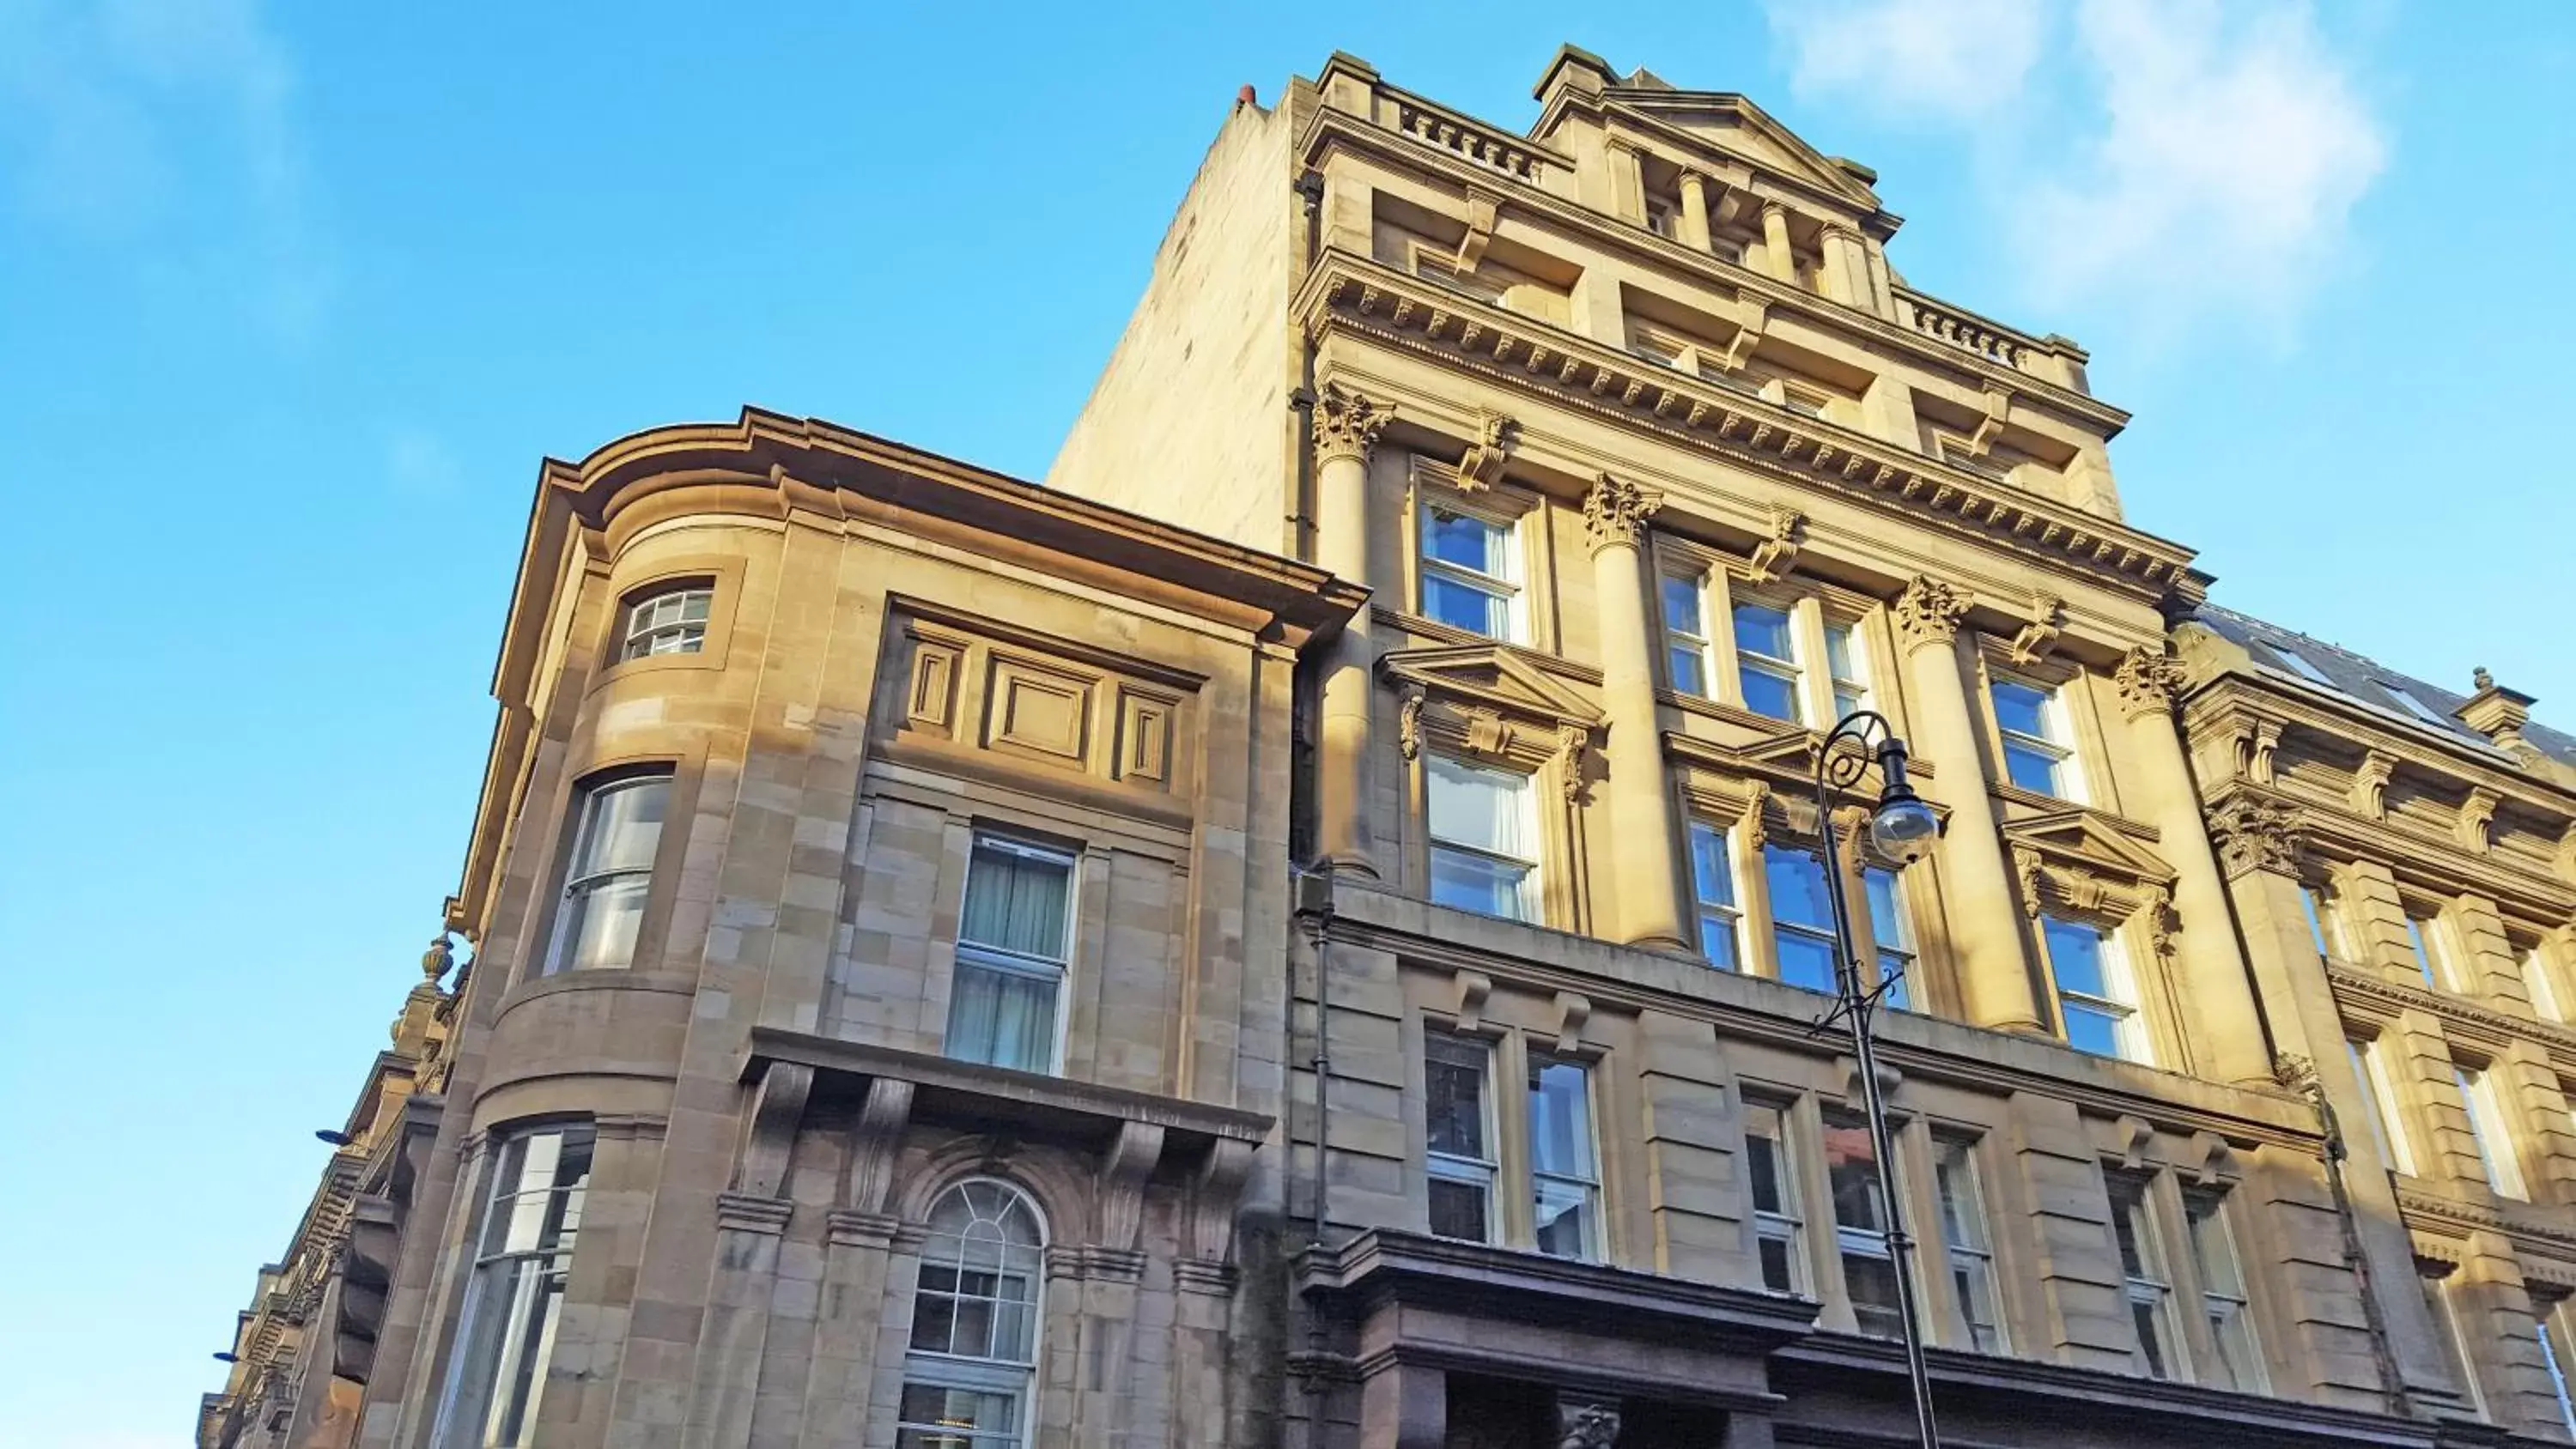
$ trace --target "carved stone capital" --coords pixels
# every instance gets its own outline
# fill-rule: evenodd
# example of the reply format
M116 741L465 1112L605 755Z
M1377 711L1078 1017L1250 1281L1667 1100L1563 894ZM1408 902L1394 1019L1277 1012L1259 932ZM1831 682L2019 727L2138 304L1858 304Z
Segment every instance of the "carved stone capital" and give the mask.
M2182 662L2158 648L2139 646L2125 654L2113 677L2124 717L2133 720L2152 714L2169 713L2187 678Z
M1313 438L1319 464L1345 457L1367 463L1381 433L1393 415L1393 408L1333 383L1324 387L1313 411Z
M2241 794L2209 812L2208 827L2218 848L2222 872L2231 879L2253 870L2294 875L2297 865L2298 841L2296 812L2289 807Z
M1583 512L1591 550L1595 554L1614 546L1636 547L1641 541L1645 522L1660 508L1664 497L1659 490L1604 474L1584 497Z
M1972 601L1966 592L1926 576L1917 576L1891 606L1891 616L1903 650L1909 653L1928 646L1949 644L1956 636L1957 629Z

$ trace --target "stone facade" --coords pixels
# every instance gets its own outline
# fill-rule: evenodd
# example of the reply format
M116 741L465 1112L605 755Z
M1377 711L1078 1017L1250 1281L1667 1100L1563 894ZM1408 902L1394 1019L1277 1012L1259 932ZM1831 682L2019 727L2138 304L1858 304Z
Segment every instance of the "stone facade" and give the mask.
M1904 285L1868 168L1818 153L1739 95L1684 91L1567 48L1546 69L1526 135L1454 112L1339 54L1270 109L1238 105L1185 200L1132 322L1041 490L821 423L768 416L643 433L544 474L495 684L502 718L450 928L476 948L451 989L415 992L393 1062L409 1096L360 1118L201 1424L208 1447L1217 1445L1400 1449L1873 1443L1910 1434L1878 1187L1850 1054L1830 1031L1831 892L1850 902L1859 977L1879 991L1896 1198L1914 1235L1944 1431L1990 1446L2567 1440L2558 1289L2576 1286L2575 1032L2576 756L2496 686L2413 719L2256 651L2280 633L2210 607L2189 550L2125 524L2107 450L2127 415L2090 394L2081 348L1983 319ZM1825 728L1864 707L1906 739L1943 836L1902 869L1848 827L1826 861L1813 777ZM1879 785L1867 774L1823 807L1853 826ZM536 1359L490 1324L542 1325ZM2414 971L2411 917L2443 974Z

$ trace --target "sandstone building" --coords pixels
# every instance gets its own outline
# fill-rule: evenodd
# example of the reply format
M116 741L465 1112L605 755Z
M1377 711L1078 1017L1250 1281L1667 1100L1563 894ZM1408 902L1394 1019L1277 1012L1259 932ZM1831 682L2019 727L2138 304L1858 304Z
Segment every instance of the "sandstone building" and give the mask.
M1688 91L1567 48L1545 70L1526 134L1457 113L1344 55L1226 122L1170 230L1145 297L1042 489L822 423L768 415L650 431L544 471L494 684L502 716L450 929L473 960L412 993L283 1268L269 1270L199 1429L209 1449L1133 1445L1402 1449L1890 1443L1910 1435L1884 1202L1915 1230L1944 1431L1977 1445L2567 1441L2576 1259L2576 938L2576 747L2492 683L2465 701L2210 603L2189 549L2125 524L2107 447L2127 416L2091 394L2076 344L2022 333L1906 287L1869 168L1819 153L1740 95ZM1903 870L1848 831L1828 863L1808 782L1823 730L1866 707L1907 737L1944 836ZM1876 1163L1848 1053L1826 1032L1836 884L1879 983L1897 1161Z

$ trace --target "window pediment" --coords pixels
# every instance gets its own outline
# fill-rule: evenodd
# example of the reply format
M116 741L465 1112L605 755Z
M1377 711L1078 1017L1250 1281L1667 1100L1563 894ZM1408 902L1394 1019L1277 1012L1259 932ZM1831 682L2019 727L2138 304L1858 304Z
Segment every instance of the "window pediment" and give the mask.
M1554 727L1573 726L1588 730L1600 727L1607 718L1596 704L1502 646L1478 645L1397 651L1380 659L1381 674L1391 683L1469 710L1480 706L1501 715Z
M2008 822L2001 831L2006 843L2015 853L2032 852L2047 868L2099 877L2136 889L2148 887L2169 888L2177 873L2163 859L2085 809L2075 807Z

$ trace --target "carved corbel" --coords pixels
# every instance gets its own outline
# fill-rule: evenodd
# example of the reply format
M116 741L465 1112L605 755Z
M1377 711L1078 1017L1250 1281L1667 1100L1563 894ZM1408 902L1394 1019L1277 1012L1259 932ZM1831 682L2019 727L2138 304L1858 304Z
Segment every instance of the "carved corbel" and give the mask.
M1426 702L1426 695L1419 688L1406 692L1399 710L1398 725L1398 740L1400 755L1408 762L1418 759L1423 745L1422 715Z
M1588 752L1589 730L1583 725L1567 723L1558 726L1558 757L1563 798L1568 805L1578 805L1582 802L1586 786L1585 769Z
M2042 860L2038 852L2026 846L2015 845L2011 851L2023 913L2027 918L2036 919L2042 914Z
M1220 1138L1212 1145L1192 1184L1189 1229L1189 1253L1194 1259L1211 1263L1231 1263L1239 1201L1255 1157L1256 1144L1233 1138Z
M795 1139L814 1080L814 1068L801 1064L771 1061L762 1074L746 1119L732 1191L751 1197L775 1198L781 1195Z
M2277 750L2281 735L2281 724L2272 720L2258 719L2253 722L2249 749L2242 774L2251 782L2268 786L2275 783L2275 766Z
M2171 958L2176 952L2175 938L2180 928L2179 914L2172 903L2170 892L2162 885L2148 887L2145 902L2138 913L2147 931L2152 950L2159 958Z
M1479 406L1476 441L1465 450L1457 466L1456 486L1464 493L1484 492L1499 481L1518 431L1518 424L1510 416Z
M1576 1398L1560 1393L1557 1406L1558 1422L1556 1449L1613 1449L1620 1437L1622 1420L1618 1400Z
M2143 1118L2132 1114L2124 1114L2115 1120L2116 1145L2121 1154L2123 1168L2134 1172L2143 1166L2145 1149L2152 1143L2154 1132L2153 1125Z
M1722 352L1709 354L1708 360L1725 373L1732 374L1740 372L1753 354L1767 326L1767 304L1758 301L1744 304L1740 309L1737 331Z
M1865 845L1871 812L1865 807L1856 804L1841 806L1834 811L1833 818L1836 829L1838 864L1846 873L1857 875L1864 868L1866 861Z
M1096 1246L1132 1252L1136 1247L1141 1231L1145 1185L1160 1158L1166 1134L1163 1126L1125 1120L1099 1166L1097 1183L1098 1227Z
M1555 1050L1561 1055L1574 1055L1582 1048L1582 1031L1592 1008L1589 998L1578 993L1559 991L1554 996L1554 1005L1557 1015L1555 1034Z
M882 1213L891 1188L914 1096L913 1082L882 1077L871 1080L856 1122L851 1131L849 1165L847 1175L847 1206L861 1213Z
M1801 549L1808 520L1803 513L1784 504L1774 503L1770 509L1770 530L1768 535L1752 552L1749 562L1750 579L1756 583L1771 583L1786 577L1792 569Z
M2455 827L2455 838L2466 848L2483 853L2491 848L2493 819L2501 798L2486 786L2476 786L2471 789L2461 808Z
M1498 196L1471 186L1467 194L1468 212L1466 233L1451 261L1460 274L1474 273L1493 236L1497 224L1500 201Z
M1756 779L1748 781L1746 799L1739 818L1738 826L1750 851L1759 852L1767 844L1767 808L1772 791L1767 781Z
M1989 384L1983 394L1985 414L1966 441L1970 454L1981 457L1986 455L1994 439L2000 432L2009 414L2012 398L2010 390L1999 385Z
M2053 650L2065 622L2065 599L2044 590L2033 590L2030 619L2017 633L2008 648L2009 658L2016 664L2026 666L2038 664Z
M2348 795L2348 805L2353 812L2371 820L2385 820L2385 790L2393 775L2394 759L2383 752L2370 750L2356 770Z
M2222 1180L2235 1180L2241 1176L2241 1169L2231 1146L2224 1138L2213 1132L2202 1130L2194 1134L2189 1147L2189 1161L2195 1173L2195 1185L2204 1188L2217 1186Z
M1492 988L1491 977L1483 973L1459 968L1453 976L1453 1014L1457 1030L1471 1033L1480 1029L1483 1009Z

